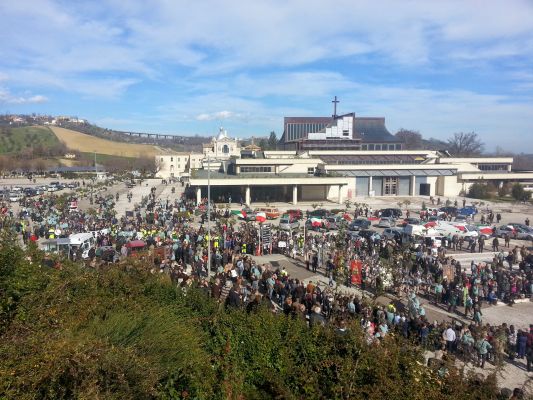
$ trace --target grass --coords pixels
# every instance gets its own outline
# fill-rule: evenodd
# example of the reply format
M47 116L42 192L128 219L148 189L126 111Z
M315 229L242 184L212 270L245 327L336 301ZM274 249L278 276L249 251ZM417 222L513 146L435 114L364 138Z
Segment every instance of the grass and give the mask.
M40 146L44 147L48 147L56 145L60 143L57 137L46 127L34 126L29 127L8 127L0 129L0 154L5 154L16 153L28 148Z
M96 153L96 157L97 163L112 162L117 160L122 160L126 161L130 163L134 163L137 158L138 157L129 157L110 155L108 154ZM90 160L88 161L94 162L94 153L84 152L81 153L81 158L85 160Z
M70 149L82 152L94 153L113 156L136 158L141 157L152 157L162 152L154 146L150 145L115 142L59 127L52 127L50 128L60 141L64 143Z

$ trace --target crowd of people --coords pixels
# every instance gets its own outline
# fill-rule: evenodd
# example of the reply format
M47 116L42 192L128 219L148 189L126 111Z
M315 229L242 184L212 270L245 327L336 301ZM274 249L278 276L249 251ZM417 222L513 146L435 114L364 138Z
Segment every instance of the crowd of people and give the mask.
M416 243L376 236L362 237L341 233L272 231L268 239L264 239L260 224L235 220L226 208L212 208L211 231L207 230L206 204L197 205L195 201L184 196L173 200L159 198L154 187L131 212L121 216L114 214L114 196L96 196L94 202L97 206L92 212L79 210L71 212L57 195L24 200L15 214L9 204L3 204L0 225L14 229L25 243L45 238L52 239L79 232L94 232L96 247L84 262L91 267L132 256L131 241L143 241L144 245L139 254L150 266L153 273L166 274L172 282L181 287L197 286L215 299L223 307L240 307L251 311L263 305L290 318L301 319L311 326L330 324L340 333L345 332L355 322L363 329L369 343L378 343L392 333L404 336L435 352L435 359L451 353L460 355L484 367L486 360L499 361L527 358L527 370L531 372L533 357L533 324L528 330L505 324L493 326L483 322L483 309L502 301L510 306L518 299L532 298L533 293L533 255L524 247L495 252L492 262L462 265L448 253L459 248L452 238L445 238L438 248L432 241ZM279 252L291 257L304 268L327 277L328 284L294 279L285 268L256 262L255 254ZM457 323L430 321L427 317L427 304L439 308ZM97 250L102 247L111 248L118 256L105 260ZM372 300L387 292L394 300L384 305ZM354 216L372 215L372 208L367 207L354 210ZM360 267L354 269L354 260Z

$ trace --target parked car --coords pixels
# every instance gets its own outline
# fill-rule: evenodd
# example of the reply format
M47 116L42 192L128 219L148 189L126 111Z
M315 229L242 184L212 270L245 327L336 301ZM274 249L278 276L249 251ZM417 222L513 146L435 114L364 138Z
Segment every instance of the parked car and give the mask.
M348 228L349 231L358 231L362 229L366 229L370 227L371 223L369 220L361 218L357 218L351 222Z
M518 239L524 240L533 241L533 228L523 225L524 226L519 226L513 225L513 228L514 226L516 232L516 236L514 236Z
M390 227L392 228L387 228L383 230L383 235L386 239L395 240L401 238L403 233L403 229L402 228L394 227Z
M257 212L261 212L265 213L266 218L269 219L275 219L279 218L281 214L279 210L277 208L267 207L263 207L255 210Z
M331 230L337 230L341 228L341 226L346 225L346 220L343 218L339 216L331 216L326 218L327 224L326 224L328 229Z
M75 189L76 188L76 184L72 183L69 183L67 186L67 188L71 189Z
M456 216L458 211L457 207L447 206L439 208L439 211L448 215Z
M32 197L36 195L37 195L37 193L35 189L31 188L24 188L23 192L24 196L28 197Z
M514 227L509 225L502 225L496 229L496 236L500 237L504 237L508 234L510 238L516 238L516 231Z
M24 196L23 196L22 192L11 192L9 195L9 201L12 202L17 202L21 200Z
M402 209L394 208L387 208L381 210L381 217L390 217L396 219L401 218L403 214L401 210Z
M299 229L300 225L299 221L292 219L289 217L281 217L279 225L279 229L284 230L295 230Z
M421 219L413 217L409 217L411 218L406 218L403 223L405 225L409 224L414 225L421 225L422 223Z
M396 224L396 220L391 217L382 217L377 225L379 227L387 228L394 227Z
M326 217L330 215L330 211L325 209L316 209L308 213L308 217L316 217L321 218Z
M478 212L477 208L473 206L466 206L466 207L459 209L457 213L460 215L473 216L477 214Z
M368 229L363 229L358 232L358 236L359 236L366 239L370 239L374 241L380 240L382 238L381 237L376 231Z
M303 214L301 210L297 209L289 209L285 214L289 215L292 219L296 220L300 220L303 218Z

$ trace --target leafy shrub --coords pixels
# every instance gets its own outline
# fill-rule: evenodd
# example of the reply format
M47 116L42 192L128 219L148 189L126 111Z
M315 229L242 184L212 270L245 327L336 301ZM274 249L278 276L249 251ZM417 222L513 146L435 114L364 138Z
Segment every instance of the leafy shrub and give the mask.
M468 197L479 199L489 199L491 196L490 187L486 184L479 183L475 183L469 188L468 193Z
M449 375L442 378L434 371L424 366L420 348L399 336L389 335L378 345L368 343L357 321L351 324L346 334L340 335L332 326L309 329L304 321L272 314L267 307L259 307L257 312L223 309L199 289L191 288L184 292L159 275L152 275L141 262L130 262L104 270L91 270L66 262L61 270L41 268L37 249L27 254L9 240L0 242L0 290L3 306L7 297L18 294L7 312L2 311L2 328L0 341L0 398L35 399L69 399L74 398L115 399L174 399L187 398L210 399L330 398L349 399L496 399L495 377L476 383L449 365Z

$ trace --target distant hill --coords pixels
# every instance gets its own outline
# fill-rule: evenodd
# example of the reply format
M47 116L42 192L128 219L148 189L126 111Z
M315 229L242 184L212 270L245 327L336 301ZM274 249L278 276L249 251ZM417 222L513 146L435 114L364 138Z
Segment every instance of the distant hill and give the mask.
M72 130L54 126L49 128L55 134L61 143L72 150L86 153L95 152L99 154L124 157L145 157L154 157L157 153L158 155L166 151L154 145L126 143L113 141L85 134Z
M37 155L43 155L51 148L57 148L62 146L56 135L47 128L40 126L8 127L4 126L0 128L0 154L13 154L25 151L33 152Z
M150 136L146 133L119 131L100 127L89 122L79 123L75 123L67 121L61 121L58 126L85 134L113 141L126 143L149 144L161 146L178 151L191 151L202 152L202 144L210 142L211 138L197 135L193 136L172 135L171 139L159 138Z

